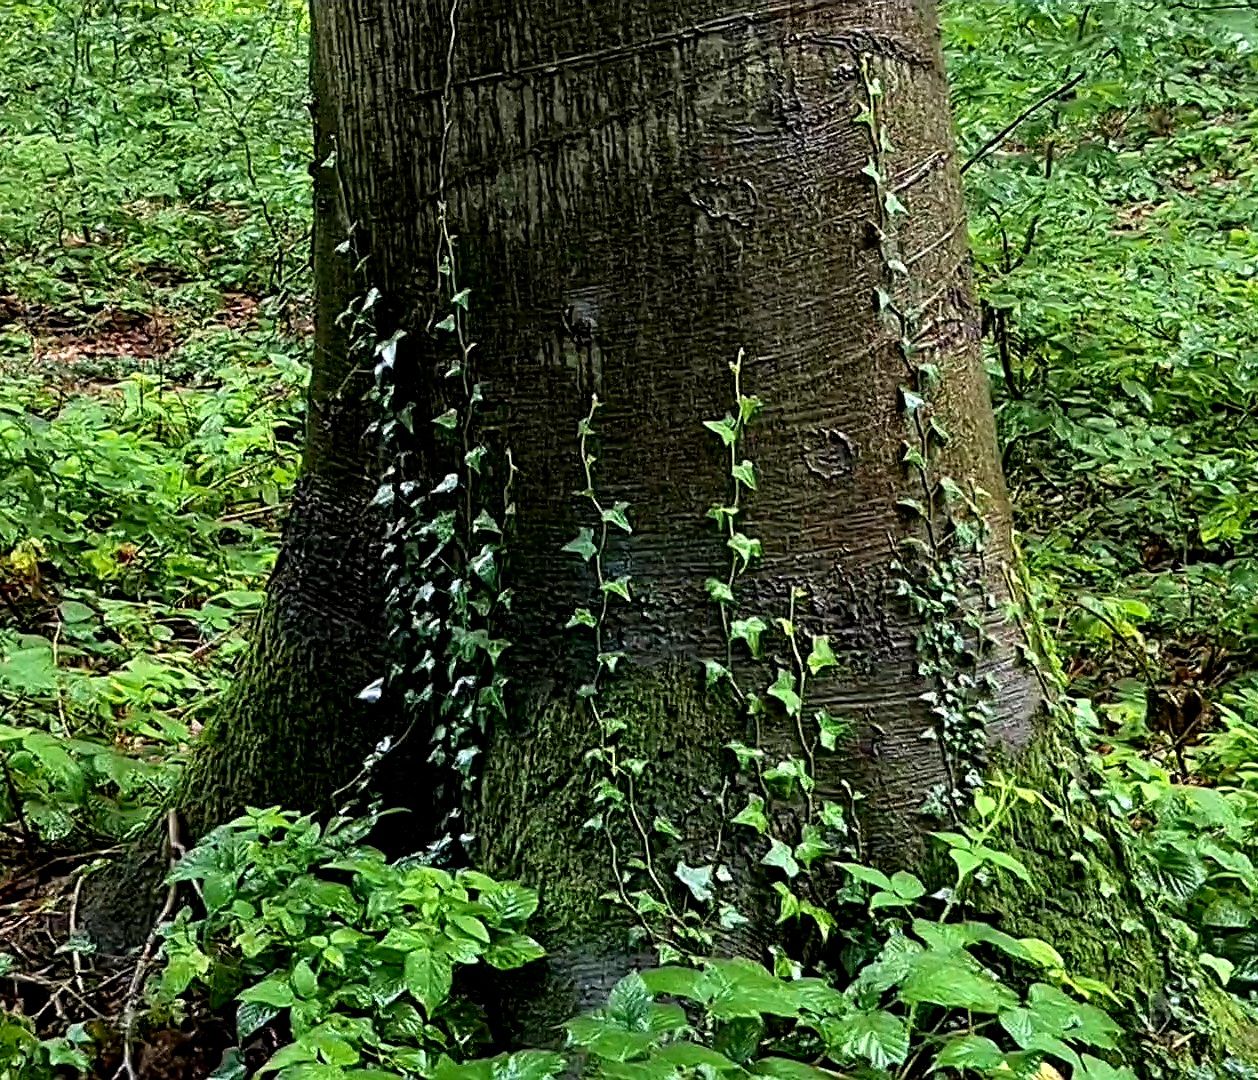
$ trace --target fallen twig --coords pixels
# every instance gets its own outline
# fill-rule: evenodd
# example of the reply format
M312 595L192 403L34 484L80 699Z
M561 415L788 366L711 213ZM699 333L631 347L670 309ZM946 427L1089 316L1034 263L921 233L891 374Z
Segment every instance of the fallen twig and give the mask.
M162 929L173 913L178 891L177 883L171 882L168 888L165 900L139 958L128 987L123 1013L122 1035L123 1060L114 1078L125 1076L130 1080L138 1080L133 1061L133 1041L137 1006L146 973L152 961L154 951ZM167 815L167 836L169 851L169 867L172 871L186 850L179 838L179 826L177 813L172 808Z

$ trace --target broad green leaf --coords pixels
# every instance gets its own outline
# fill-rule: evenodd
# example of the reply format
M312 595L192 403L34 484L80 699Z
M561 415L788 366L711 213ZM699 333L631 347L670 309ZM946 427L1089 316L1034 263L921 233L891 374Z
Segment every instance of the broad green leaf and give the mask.
M652 995L641 975L636 971L620 979L609 994L606 1013L609 1020L628 1031L642 1031L650 1029L651 1007L653 1003Z
M1004 1054L996 1043L987 1037L971 1034L954 1037L946 1041L934 1060L933 1069L950 1068L962 1072L968 1070L980 1072L997 1069L1004 1062Z
M909 1034L900 1018L884 1010L869 1012L856 1012L842 1017L826 1019L822 1024L822 1032L826 1042L827 1054L839 1063L862 1060L878 1070L901 1064L906 1060L909 1048Z
M404 977L406 988L413 997L422 1004L427 1014L431 1017L437 1008L448 998L452 984L452 964L449 957L429 949L418 949L407 954L404 966Z
M979 1013L997 1013L1016 1006L1019 999L1010 990L998 983L990 976L962 958L965 954L943 953L929 950L914 957L907 975L899 990L899 999L907 1003L931 1004Z
M484 958L489 965L500 970L509 970L521 967L545 956L545 949L536 941L527 935L516 933L511 933L504 937L497 938L485 951Z

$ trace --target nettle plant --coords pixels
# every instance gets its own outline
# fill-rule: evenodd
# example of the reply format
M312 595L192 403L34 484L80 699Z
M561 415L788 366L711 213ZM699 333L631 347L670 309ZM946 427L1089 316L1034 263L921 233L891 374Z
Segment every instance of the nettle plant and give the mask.
M1022 802L1043 801L1039 794L1001 781L979 797L975 822L960 832L937 833L957 868L951 887L929 897L921 880L906 871L890 875L861 864L844 864L851 889L863 895L870 917L880 926L881 946L844 986L838 978L776 973L748 959L706 959L693 966L672 965L629 974L612 990L605 1006L567 1023L567 1053L528 1050L460 1064L445 1059L435 1072L438 1080L539 1080L579 1069L585 1074L622 1080L667 1080L684 1075L820 1080L856 1074L872 1078L909 1078L941 1071L1003 1077L1052 1076L1057 1066L1068 1066L1078 1080L1131 1080L1131 1069L1113 1063L1122 1029L1095 1000L1113 995L1101 982L1068 976L1061 956L1042 939L1013 937L985 923L956 917L968 885L976 875L1007 873L1027 877L1024 865L988 844Z
M187 906L164 929L164 966L153 990L154 1004L171 1009L197 998L218 1009L236 1000L236 1035L242 1047L267 1024L290 1037L258 1072L290 1080L314 1076L327 1080L349 1074L360 1078L429 1075L442 1054L461 1056L484 1047L486 1030L479 1010L454 992L458 969L481 963L498 970L515 969L543 955L541 947L522 930L539 902L533 891L468 870L452 873L411 858L391 862L363 840L378 818L336 819L323 828L310 817L278 809L254 810L214 831L176 864L170 880L193 883L205 912L199 917ZM227 1076L244 1077L243 1050L229 1055Z

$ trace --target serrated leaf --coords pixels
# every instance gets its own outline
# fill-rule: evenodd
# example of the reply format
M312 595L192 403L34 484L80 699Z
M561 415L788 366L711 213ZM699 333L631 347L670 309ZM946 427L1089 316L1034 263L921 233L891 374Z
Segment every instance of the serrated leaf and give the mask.
M616 983L609 995L606 1013L608 1019L626 1031L647 1031L651 1029L651 1008L654 998L639 972L631 972Z
M900 1000L909 1003L929 1004L981 1013L996 1013L1015 1007L1018 1002L1016 995L983 971L962 959L965 954L943 953L928 950L914 957L899 991Z
M859 1012L843 1017L822 1021L822 1032L826 1042L828 1055L840 1062L863 1060L876 1069L887 1069L906 1060L909 1048L909 1036L902 1019L884 1010L870 1012Z
M408 992L423 1005L427 1014L431 1017L436 1008L448 999L452 986L452 965L449 957L428 949L417 949L407 954L404 966L404 980Z
M990 1039L979 1035L969 1034L948 1039L935 1058L933 1069L949 1068L960 1071L984 1072L998 1068L1004 1062L1004 1055L997 1044Z

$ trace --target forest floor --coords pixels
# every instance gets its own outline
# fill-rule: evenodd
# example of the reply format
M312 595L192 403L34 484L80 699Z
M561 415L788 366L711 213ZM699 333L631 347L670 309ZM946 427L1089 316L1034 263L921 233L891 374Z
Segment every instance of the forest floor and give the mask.
M129 968L96 953L76 924L82 879L162 801L235 665L276 553L279 525L297 465L309 344L309 196L304 5L294 0L213 0L168 4L15 1L0 7L0 487L0 1002L0 1044L21 1013L45 1030L119 1017L133 996ZM1258 102L1258 16L1241 8L956 0L948 6L947 41L1004 458L1038 602L1068 676L1080 729L1099 748L1115 806L1135 822L1164 870L1170 903L1194 924L1235 992L1258 989L1258 908L1212 859L1206 841L1249 858L1258 848ZM212 1028L152 1045L141 1076L191 1076L189 1053L209 1061L221 1046ZM1185 787L1213 788L1223 796L1212 811L1178 798Z

